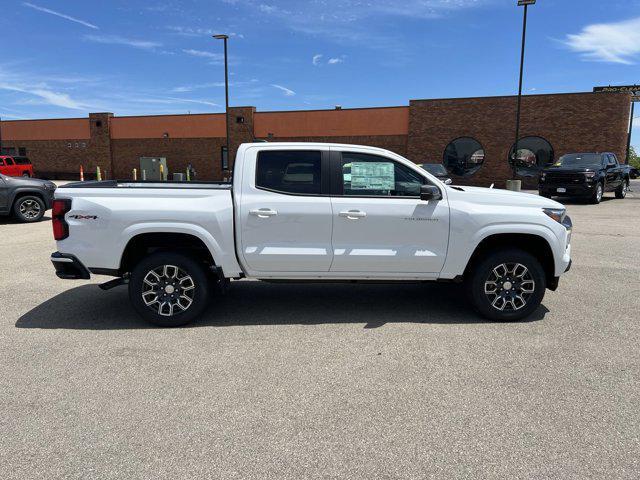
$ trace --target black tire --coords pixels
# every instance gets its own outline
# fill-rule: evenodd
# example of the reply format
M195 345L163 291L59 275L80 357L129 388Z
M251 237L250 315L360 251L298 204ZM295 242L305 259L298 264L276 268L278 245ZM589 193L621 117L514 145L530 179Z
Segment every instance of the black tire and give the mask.
M24 196L17 199L14 203L13 209L15 217L21 222L26 223L31 223L40 221L44 215L46 208L42 199L36 196Z
M618 199L624 199L628 190L629 186L629 179L624 179L622 183L615 191L615 197Z
M547 194L541 191L539 191L539 196L546 198L551 199L551 195L549 194Z
M603 182L598 182L598 183L594 192L589 199L589 202L593 204L599 204L601 201L604 194L604 186Z
M476 311L486 318L493 321L516 321L525 318L533 313L539 306L544 296L546 288L546 277L543 267L535 257L524 251L517 249L506 249L489 252L485 258L475 265L466 281L466 288L472 304ZM503 273L503 265L507 267L506 275L498 277L495 272ZM487 290L492 290L495 283L495 293L487 293ZM524 270L516 265L526 268L526 274L522 274ZM505 300L495 300L500 296ZM530 291L525 294L524 290Z
M202 314L208 305L211 297L211 282L206 265L184 254L168 252L157 252L146 257L136 265L131 273L129 284L129 295L131 303L139 315L149 322L162 327L178 327L189 323ZM153 283L158 283L155 287L145 282L145 278ZM155 272L155 277L151 272Z
M30 178L30 174L28 172L24 172L22 175L22 177L25 177Z

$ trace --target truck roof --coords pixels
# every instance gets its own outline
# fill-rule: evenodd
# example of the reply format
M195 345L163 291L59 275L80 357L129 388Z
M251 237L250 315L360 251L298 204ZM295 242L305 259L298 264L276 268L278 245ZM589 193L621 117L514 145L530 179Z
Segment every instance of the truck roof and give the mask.
M290 147L313 148L326 148L330 147L349 148L363 148L371 150L375 150L381 152L389 152L389 150L377 147L367 145L335 143L327 142L271 142L267 141L265 142L250 142L241 144L239 148L246 147L258 147L265 148L263 147L274 148Z

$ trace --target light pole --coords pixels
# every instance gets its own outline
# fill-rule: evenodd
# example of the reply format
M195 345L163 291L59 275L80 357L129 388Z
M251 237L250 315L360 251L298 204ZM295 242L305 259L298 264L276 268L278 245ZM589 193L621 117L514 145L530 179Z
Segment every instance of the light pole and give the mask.
M225 82L225 113L226 135L226 152L223 151L222 156L222 170L229 170L229 162L228 164L230 145L230 137L229 130L230 132L229 111L229 96L228 73L228 65L227 44L229 36L225 34L217 34L212 37L219 40L223 40L224 44L224 60Z
M516 164L518 153L518 148L520 128L521 103L523 80L523 72L525 52L528 6L536 4L536 0L518 0L518 6L524 6L522 37L521 57L520 62L519 87L517 101L516 124L516 135L514 149L514 154L512 164L513 179L515 180L516 174Z

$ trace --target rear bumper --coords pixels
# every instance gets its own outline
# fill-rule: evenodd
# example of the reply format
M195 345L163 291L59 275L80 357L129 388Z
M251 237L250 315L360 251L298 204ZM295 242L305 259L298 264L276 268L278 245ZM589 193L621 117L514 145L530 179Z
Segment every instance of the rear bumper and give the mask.
M57 276L62 279L90 279L90 271L73 255L56 252L51 255L51 260L56 271Z

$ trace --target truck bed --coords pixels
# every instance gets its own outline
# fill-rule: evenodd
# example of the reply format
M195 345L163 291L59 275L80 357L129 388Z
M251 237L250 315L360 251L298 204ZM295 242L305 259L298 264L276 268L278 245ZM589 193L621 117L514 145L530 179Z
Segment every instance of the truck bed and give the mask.
M222 182L168 182L117 180L77 182L65 185L56 190L56 198L66 198L72 200L71 209L66 216L70 232L68 239L57 242L60 253L73 253L90 270L118 270L123 253L129 242L137 236L162 232L195 236L203 242L228 276L237 276L241 271L235 255L234 228L234 215L231 183Z
M178 188L195 189L219 189L228 190L232 188L231 182L212 182L196 181L163 181L147 180L143 181L125 180L104 180L102 181L88 181L74 182L64 185L64 188L153 188L174 189Z

